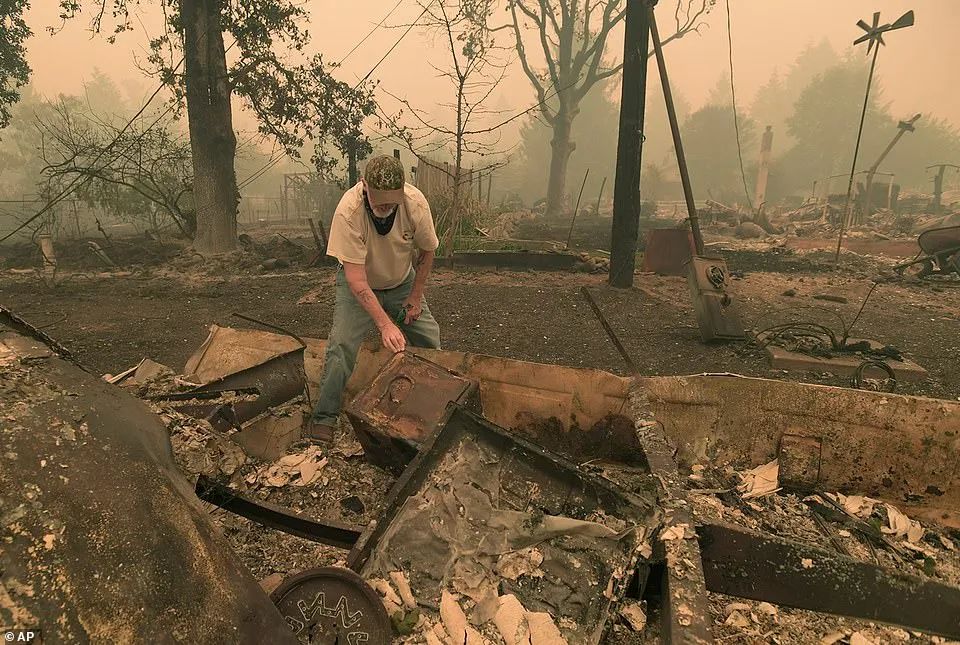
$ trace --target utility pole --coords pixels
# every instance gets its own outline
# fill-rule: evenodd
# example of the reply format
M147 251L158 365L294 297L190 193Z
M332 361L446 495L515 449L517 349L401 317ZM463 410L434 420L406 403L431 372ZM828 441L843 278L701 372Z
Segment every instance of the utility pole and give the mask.
M898 131L889 144L867 173L865 183L864 209L863 210L865 216L871 215L871 196L873 179L878 169L889 154L905 133L915 131L914 123L921 117L921 114L916 114L908 121L900 121L898 125Z
M626 5L620 116L614 191L613 218L611 236L611 258L608 282L612 287L629 288L633 286L640 214L640 182L645 106L648 52L650 33L649 4L655 4L656 0L627 0Z

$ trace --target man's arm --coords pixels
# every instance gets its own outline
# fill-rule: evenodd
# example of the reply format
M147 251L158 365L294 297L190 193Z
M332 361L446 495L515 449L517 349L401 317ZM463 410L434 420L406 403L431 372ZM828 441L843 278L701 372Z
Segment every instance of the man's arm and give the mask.
M403 351L405 347L405 338L400 330L383 309L369 285L367 279L365 265L343 262L345 276L348 286L357 301L372 318L381 334L384 345L395 352Z
M415 265L416 277L410 296L413 300L415 296L417 303L423 297L425 289L425 285L433 267L435 256L435 251L427 251L421 250Z
M415 265L416 274L415 281L410 293L404 302L406 310L406 315L404 322L407 326L419 318L422 312L423 300L425 285L433 266L435 255L435 251L427 251L421 250Z

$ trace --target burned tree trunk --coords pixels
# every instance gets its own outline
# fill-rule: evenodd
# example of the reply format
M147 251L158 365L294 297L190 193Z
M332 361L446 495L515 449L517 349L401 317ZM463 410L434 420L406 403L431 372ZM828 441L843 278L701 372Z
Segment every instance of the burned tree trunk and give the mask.
M575 148L575 143L571 141L572 133L572 123L579 110L562 105L553 122L553 138L551 142L552 149L548 188L546 212L546 216L557 216L561 214L563 209L568 163L571 155Z
M633 286L641 207L640 192L641 157L643 136L646 88L646 72L650 31L648 13L643 0L628 0L627 5L618 146L614 193L614 204L611 237L611 262L608 282L613 287L629 288Z
M347 151L348 155L348 183L350 187L354 186L358 183L359 179L357 160L357 147L355 143L351 143L349 146Z
M239 198L234 163L237 142L232 123L231 90L227 69L220 12L220 0L183 0L181 12L184 34L186 95L194 174L193 190L197 217L197 228L194 246L200 253L221 253L235 249L237 235L237 217Z

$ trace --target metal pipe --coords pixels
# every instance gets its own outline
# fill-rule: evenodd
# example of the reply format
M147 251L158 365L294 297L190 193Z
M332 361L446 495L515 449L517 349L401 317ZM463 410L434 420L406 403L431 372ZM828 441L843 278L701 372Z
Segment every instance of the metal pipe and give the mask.
M835 265L839 263L839 257L849 215L850 204L857 160L861 143L865 117L868 106L871 87L878 53L881 47L877 45L872 59L858 133L849 179L844 208L841 215L840 230L834 261Z
M698 217L688 170L683 149L676 110L670 87L660 38L655 17L655 13L652 6L648 7L651 37L658 65L666 107L670 124L689 218L697 255L703 255L704 251L703 238L700 230Z
M565 249L569 249L575 222L577 217L582 196L589 173L589 167L585 173L572 218L571 223L566 242Z

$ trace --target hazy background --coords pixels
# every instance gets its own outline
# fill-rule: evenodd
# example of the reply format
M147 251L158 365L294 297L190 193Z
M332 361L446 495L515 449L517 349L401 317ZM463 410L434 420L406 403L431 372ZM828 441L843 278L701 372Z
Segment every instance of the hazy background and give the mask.
M890 34L878 62L879 97L894 120L922 111L925 121L936 116L953 125L960 124L960 85L956 63L960 58L960 2L953 0L731 0L738 109L755 122L745 125L744 154L749 165L755 157L760 135L768 119L762 109L751 111L761 88L777 73L783 81L803 51L831 59L825 52L866 62L866 47L851 52L852 42L863 33L855 24L861 18L870 23L873 11L880 11L882 22L892 22L909 8L916 11L916 26ZM26 17L35 34L28 44L33 86L42 97L53 98L59 93L82 94L97 68L112 81L134 105L153 90L156 84L138 70L135 61L146 59L148 38L159 34L157 8L148 4L134 23L138 27L111 45L88 31L89 15L71 22L53 37L43 28L60 24L55 0L36 1ZM723 0L718 1L699 34L692 34L667 46L667 63L684 119L709 104L729 103L726 18ZM415 28L374 73L384 88L443 120L446 114L435 105L450 98L450 89L430 65L444 65L444 50ZM365 0L361 2L310 0L304 3L311 13L312 47L330 61L339 60L396 4L396 0ZM580 145L571 162L568 190L578 190L584 167L592 167L591 184L610 174L607 186L612 186L619 76L605 88L607 104L598 107L615 120L581 116L574 135ZM420 5L404 0L386 24L352 54L338 74L349 83L366 74L398 38L402 28L421 12ZM541 154L530 150L547 145L542 140L514 150L516 159L496 188L517 190L531 200L546 193L546 173ZM509 114L525 110L535 102L533 90L515 61L491 104ZM665 119L650 117L644 163L659 164L663 173L671 174ZM863 153L869 165L869 153L882 148L895 131L885 120ZM279 189L279 172L298 169L294 164L282 165L254 186L258 191L273 192ZM825 167L808 171L825 175L850 163L850 152L832 151ZM501 148L516 143L523 128L537 128L529 119L517 119L504 134ZM663 34L672 33L673 0L661 0L658 12ZM621 28L608 41L607 56L612 61L622 58ZM774 157L782 155L790 141L783 123L778 123ZM249 116L238 110L235 125L239 131L254 132L255 124ZM853 104L843 127L855 130L860 105ZM400 104L381 91L377 95L386 110L395 111ZM662 112L661 97L652 91L650 112ZM958 159L925 159L920 151L911 166ZM920 188L925 180L921 172L904 182ZM709 156L711 144L702 144L701 156ZM651 87L659 83L651 65ZM702 126L709 130L711 122L705 115ZM866 73L858 80L860 97ZM796 96L803 88L787 88Z

